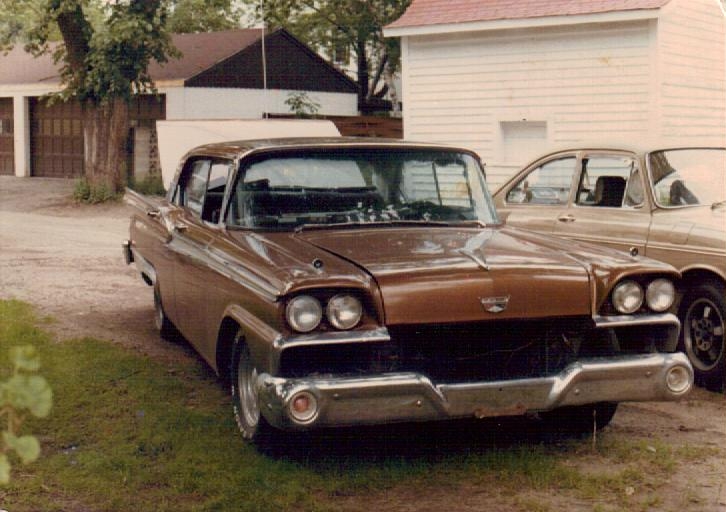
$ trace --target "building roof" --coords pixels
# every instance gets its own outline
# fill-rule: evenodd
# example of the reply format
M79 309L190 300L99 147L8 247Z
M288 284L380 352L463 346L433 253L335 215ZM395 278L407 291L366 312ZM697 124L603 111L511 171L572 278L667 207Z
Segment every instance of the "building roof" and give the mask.
M243 76L257 71L249 67L261 68L261 51L262 29L236 29L217 32L172 35L172 42L183 55L162 64L152 60L149 67L150 76L157 84L170 83L197 86L261 87L262 78ZM275 88L275 70L279 71L278 87L300 84L310 90L318 90L314 87L322 80L329 82L323 85L323 90L355 93L357 87L349 78L287 32L280 29L265 35L265 41L269 43L267 51L269 60L268 64L288 61L283 70L279 64L272 71L270 87ZM51 55L47 54L34 58L20 47L16 47L5 55L0 55L0 85L57 85L60 81L58 65L54 64ZM238 67L242 61L247 67ZM211 74L213 79L203 79Z
M400 18L387 26L387 29L395 29L436 25L492 21L499 20L516 20L557 16L587 15L616 12L659 9L671 0L413 0L412 4Z

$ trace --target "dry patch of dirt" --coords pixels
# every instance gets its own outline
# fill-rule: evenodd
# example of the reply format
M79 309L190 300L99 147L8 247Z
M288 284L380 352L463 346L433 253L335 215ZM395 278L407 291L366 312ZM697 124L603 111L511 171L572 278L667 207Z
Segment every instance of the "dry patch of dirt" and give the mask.
M121 244L128 234L129 207L119 203L96 206L78 206L71 201L73 182L69 180L27 179L0 176L0 299L14 298L34 304L41 314L54 317L50 328L60 339L89 336L109 340L161 360L192 360L196 357L186 344L174 345L160 339L153 327L152 291L122 259ZM673 450L698 455L685 457L687 464L677 463L670 479L651 489L616 489L612 492L655 493L658 499L635 510L694 512L726 512L726 396L697 390L686 401L679 403L624 404L604 434L613 438L666 444ZM341 497L335 504L338 509L352 511L385 510L401 511L480 510L514 511L519 510L559 511L621 510L611 500L601 504L599 498L583 499L564 492L554 496L536 492L505 492L485 481L447 488L429 484L412 488L395 486L387 491L360 497ZM585 472L607 472L603 458L595 456L570 456L572 460L561 461Z

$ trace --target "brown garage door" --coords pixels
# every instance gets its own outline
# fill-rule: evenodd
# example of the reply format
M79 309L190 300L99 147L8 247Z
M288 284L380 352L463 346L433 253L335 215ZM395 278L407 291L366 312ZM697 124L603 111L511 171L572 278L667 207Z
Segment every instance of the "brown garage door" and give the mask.
M32 176L69 178L80 177L83 173L84 146L82 124L82 110L79 102L73 101L58 103L48 106L45 100L37 98L31 98L29 103L30 109L31 153ZM163 95L159 97L145 95L135 100L130 107L130 120L140 122L165 118L165 99Z
M80 103L73 101L58 103L48 106L45 100L32 97L29 102L30 112L31 154L32 176L66 178L80 177L83 172L83 150L82 113Z
M14 148L13 125L13 98L0 98L0 175L14 175Z

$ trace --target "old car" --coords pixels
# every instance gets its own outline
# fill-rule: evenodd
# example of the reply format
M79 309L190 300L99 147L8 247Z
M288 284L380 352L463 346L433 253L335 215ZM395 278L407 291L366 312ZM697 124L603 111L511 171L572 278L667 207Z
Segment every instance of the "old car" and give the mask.
M693 365L697 381L712 389L722 389L726 379L726 349L724 345L726 306L726 148L694 148L652 149L586 147L555 152L539 158L524 168L494 193L497 210L507 224L640 254L670 263L682 272L680 305L675 305L683 327L679 346L689 357ZM543 189L558 191L555 195L544 200L532 191Z
M244 439L259 439L278 429L303 430L317 427L510 415L539 414L546 422L576 431L606 426L620 401L676 400L691 389L694 373L685 355L676 351L679 320L670 312L679 275L672 266L644 258L501 226L486 187L482 166L474 152L442 146L367 139L330 138L243 141L201 146L185 155L166 198L157 202L129 191L128 200L137 206L123 251L153 289L157 326L164 334L176 327L231 388L236 419Z

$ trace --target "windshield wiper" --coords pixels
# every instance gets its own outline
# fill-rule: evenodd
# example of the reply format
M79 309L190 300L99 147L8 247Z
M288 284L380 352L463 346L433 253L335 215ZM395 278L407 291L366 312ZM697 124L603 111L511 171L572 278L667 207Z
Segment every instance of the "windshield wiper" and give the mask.
M315 223L301 224L295 228L295 232L300 232L306 229L324 229L357 228L386 227L409 226L428 226L447 227L452 225L449 222L420 220L382 220L378 221L363 222L357 221L330 223Z
M723 200L715 202L711 205L711 209L714 210L720 207L726 206L726 200Z

